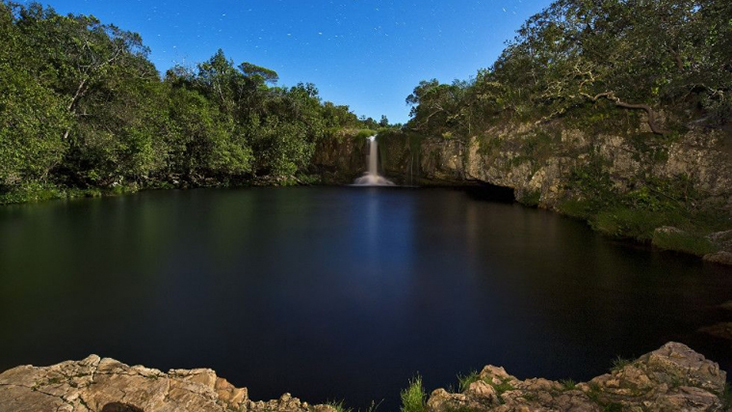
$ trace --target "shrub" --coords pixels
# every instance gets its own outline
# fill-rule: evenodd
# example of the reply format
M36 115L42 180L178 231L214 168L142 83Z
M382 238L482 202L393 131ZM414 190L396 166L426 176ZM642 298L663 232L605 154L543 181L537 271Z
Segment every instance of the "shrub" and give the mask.
M563 386L563 388L566 390L572 390L576 389L576 383L575 381L571 379L566 379L568 380L562 380L558 382Z
M0 193L0 204L10 204L30 202L43 201L53 199L58 199L64 197L64 192L54 185L49 183L33 182L26 182L4 193Z
M332 400L327 402L326 403L326 404L336 409L337 412L353 412L353 409L351 408L346 407L343 400L338 401Z

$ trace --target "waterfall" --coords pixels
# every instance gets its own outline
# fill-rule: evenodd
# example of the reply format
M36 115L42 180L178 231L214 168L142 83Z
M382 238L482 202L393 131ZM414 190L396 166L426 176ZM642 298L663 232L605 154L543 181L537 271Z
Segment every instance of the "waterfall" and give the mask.
M366 173L361 177L356 179L354 183L355 185L374 186L385 186L394 185L394 183L383 177L378 174L378 146L375 135L368 137L369 143L368 168Z

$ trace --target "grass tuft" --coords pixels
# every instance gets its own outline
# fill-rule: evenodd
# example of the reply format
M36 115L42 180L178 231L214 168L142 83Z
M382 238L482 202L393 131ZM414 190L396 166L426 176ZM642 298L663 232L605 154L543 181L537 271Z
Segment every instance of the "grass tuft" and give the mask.
M564 390L572 390L576 389L576 385L577 385L575 381L571 379L567 379L565 380L560 380L559 383L563 386Z
M353 412L353 408L346 407L343 400L336 401L334 400L330 400L332 401L327 401L326 404L336 409L337 412Z
M352 408L345 406L344 400L334 401L336 400L331 400L326 402L326 404L336 409L337 412L376 412L377 409L381 402L377 403L372 400L370 406L364 410L359 409L355 410Z
M410 379L409 386L400 393L402 405L400 409L401 412L426 412L426 405L425 401L426 397L426 393L423 386L421 377L418 373L414 378Z
M511 383L509 379L504 379L500 384L496 384L492 385L496 393L499 397L504 393L515 389L513 385Z
M629 365L633 363L630 359L624 358L618 355L613 361L613 365L611 369L612 372L617 372L621 371L624 367Z
M466 375L458 374L457 377L459 384L459 392L463 392L473 383L481 379L477 371L473 370Z
M365 411L366 412L376 412L376 411L381 403L383 402L383 398L381 402L380 400L377 404L373 399L370 405Z

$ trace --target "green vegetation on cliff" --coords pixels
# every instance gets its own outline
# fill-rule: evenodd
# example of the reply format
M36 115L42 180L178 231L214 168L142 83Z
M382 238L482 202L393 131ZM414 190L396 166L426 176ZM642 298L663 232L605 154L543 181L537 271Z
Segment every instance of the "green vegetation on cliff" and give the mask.
M702 237L715 230L729 229L732 189L726 183L730 176L732 131L732 3L713 0L559 0L529 19L491 67L479 71L473 79L444 84L436 80L422 81L407 98L412 118L405 129L431 141L433 145L460 148L449 153L465 158L458 175L513 187L522 203L550 208L588 220L595 228L611 235L652 241L662 247L704 254L715 249ZM682 230L656 233L656 229L671 225Z
M236 65L220 51L194 68L174 67L162 78L147 57L148 51L139 35L102 22L92 16L76 15L64 16L34 3L26 6L4 1L0 5L0 134L0 204L64 197L130 191L142 188L204 186L242 184L292 184L307 174L317 142L342 130L376 129L389 124L387 120L359 119L347 107L321 101L313 84L299 84L293 87L275 86L279 76L274 71L246 62Z
M623 112L642 114L652 133L667 134L683 131L689 123L720 127L730 121L732 74L732 5L713 0L601 0L558 0L545 10L529 19L518 31L518 35L490 68L482 70L472 80L441 84L437 80L421 81L406 101L413 106L409 127L430 134L465 138L501 121L545 121L560 117L585 129L594 125L615 132L634 130L635 126Z

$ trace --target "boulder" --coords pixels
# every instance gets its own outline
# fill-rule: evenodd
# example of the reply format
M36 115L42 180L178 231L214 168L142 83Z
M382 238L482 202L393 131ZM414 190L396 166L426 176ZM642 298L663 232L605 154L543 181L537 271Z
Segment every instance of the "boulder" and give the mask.
M703 257L703 260L708 262L721 264L728 265L732 265L732 252L724 251L720 251L708 254Z
M710 361L683 344L671 342L610 373L595 378L586 383L557 382L539 378L520 380L510 375L502 368L491 365L484 367L479 380L462 393L451 394L443 389L434 390L427 403L428 412L447 412L468 409L472 412L497 412L520 411L545 412L565 411L571 412L632 411L659 412L664 411L677 411L696 412L723 411L724 403L721 398L725 388L726 375L715 362ZM479 389L483 385L491 386L493 390ZM481 398L478 394L488 394Z
M210 369L173 369L166 373L141 366L130 366L113 359L92 355L80 361L69 361L47 367L21 366L0 373L0 411L27 412L200 412L260 411L277 412L335 412L332 407L324 404L311 407L287 393L277 400L255 402L249 399L247 388L237 388Z

